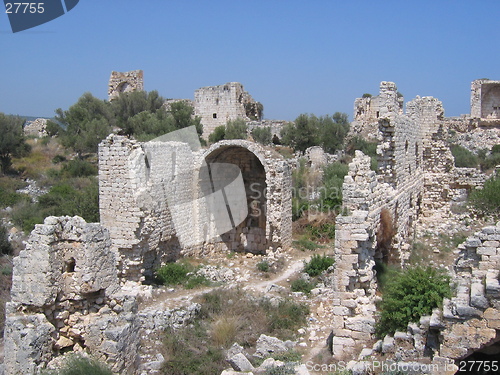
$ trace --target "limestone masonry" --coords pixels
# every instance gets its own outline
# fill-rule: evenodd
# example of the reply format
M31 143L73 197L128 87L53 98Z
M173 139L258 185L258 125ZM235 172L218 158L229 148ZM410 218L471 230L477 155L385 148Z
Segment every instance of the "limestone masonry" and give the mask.
M108 87L108 96L109 100L111 100L123 93L135 91L143 91L144 87L143 70L133 70L135 71L123 72L119 72L113 71L111 74Z
M235 252L262 254L288 250L292 242L292 162L286 160L272 149L247 140L224 140L204 149L193 149L189 143L178 141L155 141L144 143L112 133L99 146L99 195L100 223L87 223L79 217L49 217L31 233L26 247L14 261L12 299L7 305L5 331L5 370L7 375L36 373L68 351L88 351L108 363L116 374L156 374L162 359L141 363L141 337L160 333L166 325L180 326L196 315L200 307L196 303L175 312L163 306L150 306L138 312L138 295L147 292L145 286L153 277L153 271L163 263L191 255L204 257ZM416 226L451 218L453 205L463 201L471 189L481 188L488 176L473 168L456 168L448 144L450 135L473 152L500 143L500 81L478 80L471 83L471 116L445 118L441 101L432 97L418 97L406 103L393 82L381 82L379 96L355 99L354 119L349 136L360 136L377 141L378 171L370 170L371 158L356 150L343 184L343 210L336 218L332 302L326 309L330 312L332 355L337 360L363 359L377 353L399 361L414 361L451 366L452 371L439 371L434 374L455 373L454 363L476 352L500 353L500 224L483 228L458 247L458 256L450 272L456 284L454 295L430 316L409 325L407 331L387 336L372 347L376 319L377 285L375 263L379 260L403 265L407 263ZM236 118L261 120L262 108L238 83L202 88L195 92L195 115L201 116L206 136L216 127ZM236 165L241 174L246 195L237 212L226 195L226 207L216 207L214 212L202 198L213 192L204 190L206 168L217 163ZM142 70L125 73L111 73L110 100L120 92L142 89ZM305 155L314 170L340 157L327 154L317 147L311 147ZM241 222L231 221L231 227L219 236L213 215L231 216L240 212L248 212ZM276 136L279 123L268 123Z

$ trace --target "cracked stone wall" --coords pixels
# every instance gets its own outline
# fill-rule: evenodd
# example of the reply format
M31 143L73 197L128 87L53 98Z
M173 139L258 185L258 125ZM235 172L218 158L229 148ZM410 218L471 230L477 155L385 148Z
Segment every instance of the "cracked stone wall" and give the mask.
M144 87L143 70L134 70L132 71L124 72L120 72L112 71L109 81L108 88L108 99L111 100L119 96L120 92L121 93L136 91L143 91Z
M195 116L200 116L203 127L203 137L207 138L214 130L218 126L226 125L229 120L234 120L238 118L242 118L246 121L255 120L261 120L262 112L259 108L259 104L244 89L242 84L237 82L231 82L224 85L205 87L196 90L194 96L194 104Z
M100 210L102 225L109 230L113 249L117 254L121 279L126 280L143 281L152 275L153 270L165 261L176 259L182 255L207 255L213 251L227 251L231 250L262 253L271 248L288 247L291 242L291 174L289 166L281 156L253 142L239 140L219 142L207 150L195 152L193 158L188 144L179 142L156 142L140 143L122 136L110 135L99 147ZM201 167L205 159L209 162L222 162L234 164L240 167L245 185L249 214L259 212L253 217L249 217L235 229L226 233L220 238L214 235L216 229L204 203L197 198L204 195L199 185ZM178 174L177 171L186 171L189 175Z
M111 243L108 231L99 224L88 224L80 217L48 217L43 224L37 225L28 240L26 248L14 260L11 300L6 307L7 316L5 327L5 368L7 374L32 374L45 366L50 360L67 351L81 351L87 349L100 358L111 362L116 373L131 374L136 358L138 341L137 337L137 324L135 316L136 303L134 298L121 294L117 274L115 254L110 251Z

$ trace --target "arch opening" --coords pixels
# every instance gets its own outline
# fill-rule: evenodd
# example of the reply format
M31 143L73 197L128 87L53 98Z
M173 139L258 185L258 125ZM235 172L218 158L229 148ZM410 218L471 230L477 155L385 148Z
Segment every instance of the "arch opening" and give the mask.
M222 240L230 250L240 252L247 252L257 254L265 253L268 243L266 236L267 208L266 192L267 188L266 173L263 165L259 159L254 153L243 147L239 146L227 146L216 149L205 158L206 164L217 163L228 163L236 165L241 171L242 176L245 189L246 200L248 211L246 218L240 223L234 222L233 228L220 236Z

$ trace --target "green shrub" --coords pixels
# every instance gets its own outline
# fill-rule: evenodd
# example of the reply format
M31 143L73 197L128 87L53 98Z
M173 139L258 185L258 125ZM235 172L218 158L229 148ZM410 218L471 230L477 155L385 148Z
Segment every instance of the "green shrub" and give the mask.
M482 170L485 171L491 170L497 166L498 165L500 165L500 153L493 153L481 159L480 164Z
M11 254L13 250L12 246L9 241L7 231L3 224L0 221L0 254Z
M96 166L86 161L78 159L74 159L69 161L68 163L64 165L61 171L62 174L67 177L82 177L93 176L97 175L98 170Z
M443 298L451 296L450 282L450 278L442 272L430 267L425 268L417 266L400 272L395 272L388 278L384 289L380 306L381 315L376 327L376 333L378 337L382 337L387 334L391 334L397 331L405 331L409 322L418 322L421 316L427 315L431 314L433 308L439 307L442 303Z
M213 132L209 135L208 139L210 143L215 143L221 140L225 139L225 134L226 130L225 126L221 125L221 126L216 127Z
M500 208L500 176L497 175L490 178L486 181L482 189L477 189L471 192L469 196L469 202L478 210L484 213L498 215Z
M294 280L291 284L291 288L292 292L301 292L305 294L310 294L311 290L315 288L315 283L307 281L302 278L301 278Z
M478 164L478 160L477 156L465 148L459 145L454 144L450 148L455 160L455 167L462 167L475 168Z
M307 237L304 236L299 239L295 241L293 241L294 246L298 247L299 249L303 251L308 250L315 250L322 247L322 246L314 242L307 238Z
M325 255L316 254L312 256L311 260L304 265L304 270L308 275L312 277L320 275L324 271L334 264L334 259Z
M368 93L364 93L362 96L362 98L371 98L372 96L372 94Z
M172 263L168 263L156 270L156 280L164 285L183 285L187 289L193 289L200 286L206 286L211 285L211 281L204 276L196 273L199 268L196 267L184 261L182 262Z
M496 144L498 145L494 145L491 150L491 153L494 154L500 154L500 144Z
M183 283L188 280L188 273L194 269L187 264L183 263L169 263L159 268L156 272L156 275L158 279L162 284L167 285L178 285Z
M270 268L269 263L266 261L262 261L256 264L257 268L257 269L262 272L269 272Z
M205 277L206 276L195 274L189 274L188 277L187 281L185 282L184 287L187 289L193 289L202 286L208 286L212 284L210 280Z
M24 201L14 207L12 212L11 217L14 223L19 227L27 234L31 232L34 228L35 224L41 224L46 216L38 209L37 205L32 203L28 201Z
M272 135L270 127L254 127L256 128L252 129L251 134L255 141L259 143L264 145L268 145L271 144L272 140Z
M246 139L248 134L247 133L248 129L245 120L241 119L242 118L238 118L234 120L229 120L225 128L225 134L224 139Z
M52 163L54 164L58 164L67 160L65 156L58 154L52 158Z
M59 370L46 372L47 375L111 375L113 374L111 370L103 364L94 359L84 357L76 355L71 355L65 362Z

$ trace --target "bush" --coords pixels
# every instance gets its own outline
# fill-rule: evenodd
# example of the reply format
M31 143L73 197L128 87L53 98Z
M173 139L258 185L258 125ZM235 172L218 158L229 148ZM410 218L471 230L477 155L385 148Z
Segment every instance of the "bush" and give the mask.
M13 249L11 244L8 239L8 235L6 229L0 221L0 254L12 254Z
M156 272L156 275L158 279L162 284L167 285L178 285L183 283L188 280L188 273L192 271L192 267L191 267L184 263L169 263L159 268Z
M89 358L76 355L71 355L65 362L59 370L55 371L49 371L45 373L48 375L111 375L113 374L111 370L103 364L99 363L97 360Z
M156 277L158 281L164 285L183 285L187 289L193 289L200 286L212 284L205 276L196 274L197 268L186 262L180 262L178 263L169 263L156 270Z
M494 154L500 154L500 144L496 144L498 145L494 145L492 148L491 153Z
M225 134L224 139L246 139L248 135L247 131L248 131L246 123L243 119L238 118L238 119L228 121L225 128Z
M255 141L259 143L264 145L268 145L272 143L272 135L270 127L255 127L251 132L251 134Z
M454 144L450 148L455 160L455 166L458 167L476 168L478 165L478 160L477 156L465 148L459 145Z
M325 255L320 255L316 254L312 256L311 260L304 265L304 270L308 275L312 277L320 275L324 271L334 264L334 259Z
M208 139L210 143L215 143L221 140L225 139L225 126L222 125L215 128L213 132L209 135Z
M311 290L315 288L315 283L310 282L303 279L304 278L300 278L293 281L292 280L291 286L291 290L294 292L301 292L306 294L310 294Z
M478 210L484 213L489 214L498 214L500 210L500 175L496 175L487 180L484 185L482 189L477 189L471 192L469 196L469 202Z
M294 246L298 247L299 249L303 251L308 250L312 251L322 247L322 246L318 244L304 236L299 239L300 240L293 241Z
M54 164L58 164L67 160L65 156L58 154L52 158L52 163Z
M266 261L262 261L256 264L257 268L257 269L262 272L269 272L270 268L269 263Z
M387 278L386 285L383 291L382 300L380 304L381 315L376 327L376 333L378 337L382 337L388 334L392 334L396 331L405 331L409 322L418 322L421 316L427 315L431 314L432 310L442 304L443 298L451 296L450 283L450 277L433 268L414 267L403 271L395 271Z
M66 177L79 177L96 176L98 172L98 167L86 161L78 159L74 159L69 161L68 163L64 165L61 171L61 174Z

